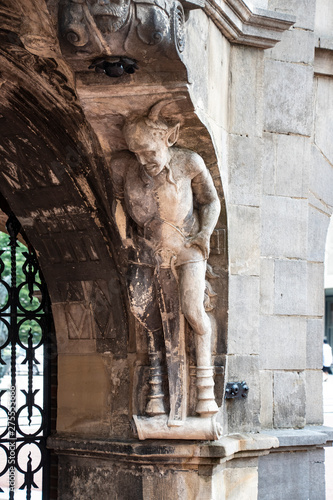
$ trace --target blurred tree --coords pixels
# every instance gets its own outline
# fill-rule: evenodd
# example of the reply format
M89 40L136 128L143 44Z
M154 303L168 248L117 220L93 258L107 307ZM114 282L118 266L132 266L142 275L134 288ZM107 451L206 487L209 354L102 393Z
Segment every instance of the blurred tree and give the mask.
M8 284L11 285L11 262L10 239L8 234L0 232L0 250L3 250L3 253L0 258L1 258L4 264L4 270L1 276L1 279ZM33 336L33 343L34 345L40 341L41 335L41 328L35 320L27 320L20 326L19 336L21 341L27 346L28 344L28 337L30 329ZM23 244L17 240L16 257L16 283L18 287L27 280L23 270L23 267L26 261L26 257L24 253L28 252L28 248ZM28 285L26 284L20 289L19 298L20 304L28 311L33 311L39 307L39 301L37 297L30 297ZM7 338L7 329L4 323L0 321L0 348ZM0 285L0 308L4 306L7 300L7 291L4 285ZM37 273L36 278L37 283L40 283L39 277L39 273ZM38 287L34 286L34 292L39 290Z

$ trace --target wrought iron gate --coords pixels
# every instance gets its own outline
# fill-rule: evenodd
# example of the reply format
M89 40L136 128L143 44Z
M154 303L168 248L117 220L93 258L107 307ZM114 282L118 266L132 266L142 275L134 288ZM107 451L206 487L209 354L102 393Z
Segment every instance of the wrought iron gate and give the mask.
M6 244L0 251L0 499L47 499L49 486L48 452L46 448L46 438L49 433L50 362L51 358L50 330L52 323L51 308L45 283L39 269L35 252L30 246L26 247L19 242L20 222L11 214L6 224L9 235L4 235Z

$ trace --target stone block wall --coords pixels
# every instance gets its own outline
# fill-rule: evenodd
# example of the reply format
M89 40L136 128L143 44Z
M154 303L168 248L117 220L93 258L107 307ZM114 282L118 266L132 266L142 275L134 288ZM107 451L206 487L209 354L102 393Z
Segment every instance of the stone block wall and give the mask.
M228 220L230 287L229 294L228 364L227 380L251 380L249 400L245 403L252 417L248 423L242 414L247 412L236 404L228 408L229 432L239 429L303 427L307 424L320 424L322 420L321 399L321 350L324 312L323 269L326 235L331 213L332 195L327 186L331 180L331 170L328 166L331 144L328 139L330 119L327 114L331 85L328 79L314 77L315 42L315 2L292 2L270 1L267 8L296 15L296 24L283 34L281 42L263 53L248 47L231 46L230 57L228 168L226 192ZM243 356L251 361L252 371Z

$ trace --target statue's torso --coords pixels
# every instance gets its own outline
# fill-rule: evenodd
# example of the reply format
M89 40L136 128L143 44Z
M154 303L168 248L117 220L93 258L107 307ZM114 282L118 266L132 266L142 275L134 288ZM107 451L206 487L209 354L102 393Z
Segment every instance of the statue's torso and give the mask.
M177 257L176 264L180 265L186 262L198 261L204 259L198 247L185 248L186 239L199 231L198 215L193 206L193 194L191 186L192 179L186 172L186 165L177 162L178 153L174 154L169 166L171 174L165 169L157 176L151 179L146 176L137 162L127 169L124 180L124 200L127 213L137 223L139 235L151 243L155 251L166 256L162 259L167 267L170 256Z

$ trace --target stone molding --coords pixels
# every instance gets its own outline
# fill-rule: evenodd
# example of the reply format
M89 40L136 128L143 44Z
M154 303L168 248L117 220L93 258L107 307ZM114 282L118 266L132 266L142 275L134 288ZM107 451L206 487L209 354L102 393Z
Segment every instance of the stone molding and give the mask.
M241 0L206 0L205 5L203 9L208 16L216 25L222 33L230 42L234 43L247 45L265 49L274 47L281 39L282 33L290 28L296 21L296 17L291 15L253 7L249 7L245 1Z
M325 426L309 426L302 429L276 429L264 431L260 434L277 438L279 442L278 451L285 451L285 449L295 448L299 449L304 447L307 448L313 446L325 446L332 445L333 437L333 428Z
M57 434L48 438L47 444L48 448L53 450L60 455L66 455L90 457L100 457L105 459L144 464L154 463L181 464L184 468L186 463L189 469L196 465L216 465L235 458L256 457L276 452L294 451L331 445L333 438L333 428L322 426L309 426L302 429L280 429L265 430L258 433L247 433L226 435L214 442L169 442L157 440L152 440L148 443L144 443L133 440L129 441L118 441L90 439L82 439L72 436Z
M214 442L169 442L157 440L150 440L149 444L136 441L115 441L87 439L81 439L73 436L57 435L49 437L47 446L60 455L72 455L88 457L100 457L104 459L115 460L128 463L132 462L144 464L155 463L182 464L182 468L191 468L195 465L215 465L234 458L238 454L243 458L247 456L257 456L269 453L271 449L278 447L279 443L276 437L263 434L244 434L227 435Z

